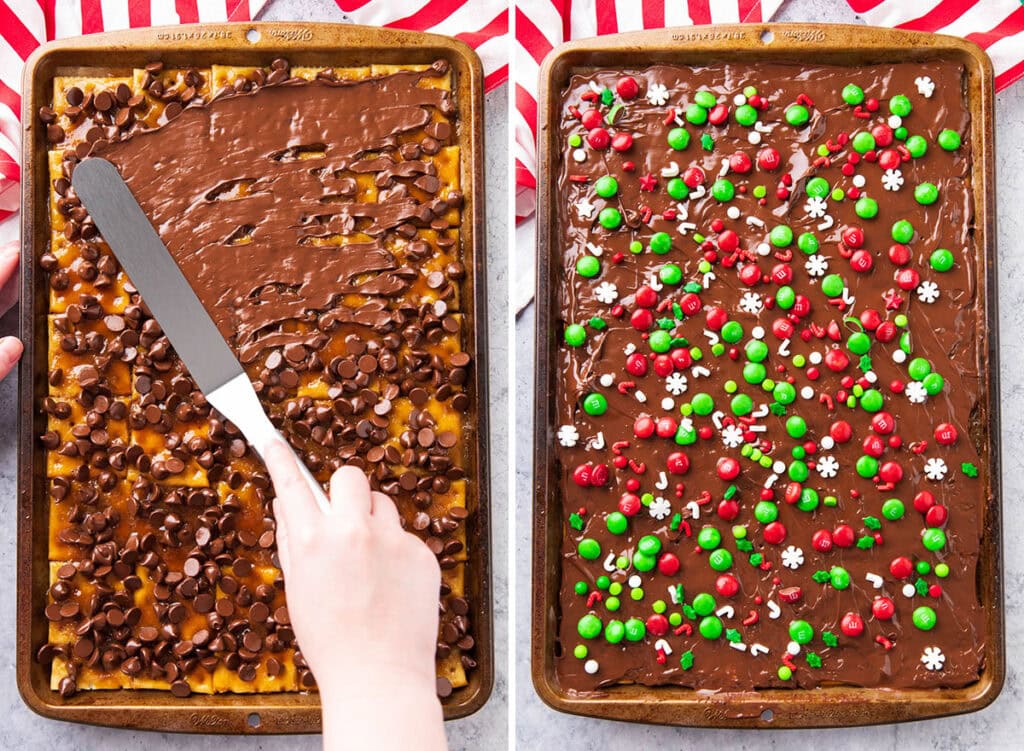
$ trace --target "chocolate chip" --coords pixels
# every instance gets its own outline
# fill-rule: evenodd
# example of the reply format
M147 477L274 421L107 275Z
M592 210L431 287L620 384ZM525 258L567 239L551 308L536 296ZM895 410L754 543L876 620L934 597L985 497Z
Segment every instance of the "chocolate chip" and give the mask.
M177 680L171 684L170 690L173 695L178 698L186 698L190 696L191 692L191 688L188 682L184 680Z
M439 698L443 699L448 697L452 694L453 688L451 682L444 676L436 678L436 692Z

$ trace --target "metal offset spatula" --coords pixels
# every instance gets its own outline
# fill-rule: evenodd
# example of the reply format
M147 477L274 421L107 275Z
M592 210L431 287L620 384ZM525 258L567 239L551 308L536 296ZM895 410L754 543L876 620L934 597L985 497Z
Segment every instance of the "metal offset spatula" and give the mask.
M273 441L284 441L263 410L245 372L113 164L104 159L94 157L82 161L73 172L72 183L77 195L93 219L101 234L138 290L193 378L210 403L241 430L246 439L261 456ZM329 511L328 501L321 486L297 456L298 465L322 509Z

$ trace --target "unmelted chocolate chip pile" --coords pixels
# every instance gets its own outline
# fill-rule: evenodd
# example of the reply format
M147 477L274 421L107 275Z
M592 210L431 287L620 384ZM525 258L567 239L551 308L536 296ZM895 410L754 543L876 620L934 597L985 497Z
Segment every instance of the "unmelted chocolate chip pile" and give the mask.
M69 178L79 161L100 153L119 170L250 375L271 418L321 482L345 464L365 469L373 487L395 498L407 529L423 538L442 568L437 656L439 696L449 696L476 666L466 576L467 471L472 452L465 428L476 406L460 298L466 277L458 235L461 220L460 161L448 65L315 69L294 67L280 58L265 68L172 69L155 62L127 77L57 77L53 104L38 113L50 144L52 241L39 261L51 284L48 395L43 402L50 499L49 639L37 656L52 665L52 687L66 697L81 689L157 687L184 698L192 693L291 691L316 687L290 626L276 553L272 485L265 469L237 429L210 407L74 194Z

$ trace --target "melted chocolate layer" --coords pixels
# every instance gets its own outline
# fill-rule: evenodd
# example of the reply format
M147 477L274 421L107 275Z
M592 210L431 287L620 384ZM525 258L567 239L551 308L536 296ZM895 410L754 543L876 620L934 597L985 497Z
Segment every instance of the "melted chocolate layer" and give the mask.
M573 76L562 100L559 224L564 244L561 301L563 326L583 324L587 342L560 348L561 381L556 398L558 425L576 428L559 450L564 536L557 675L564 688L589 693L623 682L727 690L843 684L885 688L963 686L979 679L985 647L977 570L987 478L983 393L985 317L977 283L984 263L974 239L970 131L961 65L936 63L858 68L772 64L603 70ZM853 157L852 136L887 124L895 95L907 96L914 109L897 124L927 139L927 153L915 159L896 151L901 189L884 189L883 146ZM828 273L841 275L847 291L830 301L795 240L787 248L770 245L769 231L780 224L815 236ZM745 348L759 325L767 348L766 375L776 383L790 379L797 398L788 406L777 402L772 390L744 380ZM871 413L843 402L861 380L881 392L894 432L875 431ZM682 117L702 89L730 110L725 123L694 125ZM915 403L907 395L922 390L907 373L913 358L925 358L944 379L941 391ZM633 143L623 150L591 142L579 116L596 105L609 135L630 134ZM718 572L695 540L709 526L717 528L733 564ZM737 97L750 85L768 102L753 128L736 123ZM723 635L704 639L693 604L698 593L712 594ZM905 266L891 261L892 224L905 219L916 229ZM661 542L653 570L616 566L617 555L631 561L646 534ZM650 336L661 328L671 333L671 351L700 347L674 364L655 361ZM805 190L816 175L845 193L841 200L827 197L820 217ZM714 352L724 317L715 319L715 307L743 326L743 338ZM854 470L869 441L891 483ZM672 418L667 436L638 437L633 426L643 417ZM789 466L808 443L809 477L787 493ZM629 622L643 638L612 643L606 638L609 621ZM814 638L787 658L793 621L807 621ZM714 398L714 413L704 416L679 413L699 392ZM785 532L754 517L761 498L771 498ZM675 167L690 184L689 198L675 201L666 191ZM871 270L854 271L856 238L843 230L860 228ZM931 268L929 258L938 247L951 250L956 265L944 273ZM850 335L863 329L868 322L869 361L851 352ZM752 414L733 414L729 381L752 400ZM930 206L915 202L914 188L925 181L937 185L939 200ZM929 571L898 578L889 565L901 556ZM799 100L810 110L807 124L789 125L783 113ZM723 203L712 196L712 184L721 177L732 181L736 197ZM856 109L840 96L845 84L858 83L868 99ZM932 607L937 624L927 632L911 623L914 610ZM862 219L853 208L862 194L878 201L878 216ZM951 153L936 145L944 128L960 133L964 144ZM914 498L924 490L949 513L916 511ZM947 543L935 552L921 540L928 527L943 528ZM598 617L603 633L589 640L577 628L588 613ZM622 211L623 226L607 230L597 219L608 206ZM671 149L667 132L682 125L692 137L684 150ZM794 290L798 304L787 312L774 303L783 283ZM773 171L758 165L758 153L768 147L778 150L781 164ZM639 84L639 96L625 101L615 87L628 74ZM607 412L589 415L582 402L596 392L607 398ZM618 181L617 196L597 196L595 182L608 174ZM658 256L648 245L654 233L668 232L672 250ZM600 270L593 278L577 273L579 259L597 254ZM716 471L723 457L738 461L739 477L723 480ZM872 612L877 597L891 598L896 615L884 620ZM842 619L851 612L865 622L860 636L844 634ZM613 593L597 583L603 575L622 588L617 611L606 606ZM628 512L625 533L610 532L606 520L621 508ZM785 421L796 414L806 419L806 436L788 436ZM881 508L890 497L903 501L903 518L888 520ZM849 363L836 373L822 359L831 349L845 354ZM823 583L835 566L849 572L848 588ZM627 355L635 350L646 364L644 376L627 370ZM949 423L958 436L950 446L939 443L935 429ZM658 281L666 263L682 269L680 283ZM800 489L816 491L816 508L799 509ZM669 455L682 451L689 470L673 474ZM727 163L739 151L753 167L739 173ZM948 469L941 481L925 477L940 459ZM857 544L843 548L841 525L849 525ZM834 540L827 553L811 543L816 534ZM909 332L909 357L898 354L901 333ZM918 90L921 76L935 83L931 97ZM767 455L766 467L743 454L754 449ZM677 605L668 591L681 583L683 598ZM651 322L630 320L646 306ZM676 440L677 428L692 426L693 433ZM948 576L936 576L936 564L948 565ZM656 616L663 600L670 623ZM931 282L939 298L926 303ZM713 278L698 267L709 260ZM905 148L898 136L887 149ZM651 89L665 86L663 102Z

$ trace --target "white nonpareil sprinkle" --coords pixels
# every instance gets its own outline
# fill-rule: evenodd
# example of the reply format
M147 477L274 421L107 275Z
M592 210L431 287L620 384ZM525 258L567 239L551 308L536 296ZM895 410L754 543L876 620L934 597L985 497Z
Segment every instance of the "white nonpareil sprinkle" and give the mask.
M786 463L780 460L774 463L772 467L772 471L777 474L780 474L786 470Z
M671 411L675 408L675 403L673 399L669 397L662 398L661 405L662 409L666 411Z
M747 98L743 93L738 93L733 97L733 101L734 105L738 107L743 105L747 103Z
M835 440L830 436L823 436L819 441L820 448L827 450L831 450L835 445Z
M574 150L572 155L574 160L579 163L585 162L587 159L587 154L586 149L578 148Z
M856 174L852 179L852 183L855 187L859 188L863 188L866 183L866 178L861 174Z
M803 399L808 400L813 399L815 392L813 388L809 386L805 386L801 388L800 394Z
M904 596L908 598L912 598L916 593L916 587L913 585L915 584L907 583L903 586L902 592Z
M795 641L790 641L787 646L787 651L790 655L795 656L799 654L801 650L801 646Z
M813 365L817 365L821 363L823 359L823 357L821 353L817 351L814 351L809 354L808 358L809 362Z
M888 119L888 124L890 128L897 129L902 126L902 119L900 116L893 114Z
M764 328L760 326L755 326L751 332L751 336L756 339L763 339L766 333Z
M762 137L760 133L756 131L750 131L748 135L748 142L753 145L757 145L761 143Z
M873 371L868 371L864 373L864 377L868 382L873 384L877 382L878 378L877 374Z
M893 352L892 357L893 361L898 364L901 364L905 362L907 358L907 354L902 349L898 349Z
M642 578L638 575L634 574L635 575L630 576L627 582L628 586L632 588L636 588L641 586L642 582Z
M739 208L735 206L730 206L727 211L727 216L731 219L735 220L739 218L741 214L741 212Z
M595 659L587 660L584 666L585 672L592 675L597 673L599 669L599 664Z
M768 243L762 242L756 246L755 251L758 255L764 256L768 256L771 252L771 247Z

